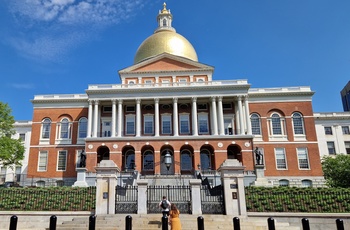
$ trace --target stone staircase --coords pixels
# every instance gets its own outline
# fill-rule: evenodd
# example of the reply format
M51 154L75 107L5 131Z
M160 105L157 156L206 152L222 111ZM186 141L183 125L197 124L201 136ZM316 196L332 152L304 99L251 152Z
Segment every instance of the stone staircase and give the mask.
M132 214L132 230L148 230L161 229L161 214L150 214L144 215ZM87 230L89 227L89 216L57 216L57 230ZM114 215L104 215L96 216L96 230L116 230L125 229L125 221L127 214L118 214ZM35 216L20 216L18 219L17 230L45 230L49 229L49 225L50 217L48 216L43 217ZM204 226L206 230L212 230L216 229L221 230L233 230L233 222L232 217L223 215L201 215L204 219ZM267 219L257 218L240 218L241 230L268 230L267 223ZM197 215L182 214L180 217L183 230L194 230L198 229L197 224ZM281 223L276 221L275 224L277 230L300 230L300 227L291 226L287 223ZM0 230L9 230L10 217L0 216Z

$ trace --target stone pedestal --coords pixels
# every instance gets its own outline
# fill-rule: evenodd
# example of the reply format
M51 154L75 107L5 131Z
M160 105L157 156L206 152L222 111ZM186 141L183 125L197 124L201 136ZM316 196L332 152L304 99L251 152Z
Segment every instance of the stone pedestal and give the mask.
M87 169L85 168L76 168L77 174L77 180L73 185L72 187L88 187L88 185L86 181L86 175Z
M253 183L252 186L259 186L268 187L272 187L272 183L269 182L264 176L264 165L255 165L256 179Z
M115 197L117 181L117 175L120 171L117 165L111 160L102 160L96 168L95 166L96 172L96 215L105 214L115 214Z
M243 180L244 178L244 170L245 166L243 166L238 160L234 159L228 159L219 167L218 171L221 172L222 184L224 189L225 203L225 207L226 215L235 216L245 216L247 215L245 195L244 184Z
M141 179L137 181L138 189L138 207L137 214L147 214L147 192L148 180Z
M201 188L201 180L199 179L191 179L189 182L189 183L191 187L191 195L192 205L191 203L192 209L192 215L200 215L202 214L201 205L201 196L200 192Z

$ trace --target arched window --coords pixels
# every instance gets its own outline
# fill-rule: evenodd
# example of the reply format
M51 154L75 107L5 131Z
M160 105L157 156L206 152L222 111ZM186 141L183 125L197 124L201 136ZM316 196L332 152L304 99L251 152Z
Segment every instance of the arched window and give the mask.
M192 161L191 152L188 150L183 150L181 153L181 170L188 171L192 170Z
M167 26L167 20L165 19L163 19L163 26Z
M283 180L279 180L279 186L283 186L288 187L289 185L289 181L285 179L281 179Z
M280 115L276 113L274 113L273 115L272 113L271 119L272 131L272 135L282 135L282 131L281 120Z
M145 171L149 171L154 170L154 159L153 152L149 150L145 151L145 152L143 156L143 170Z
M69 139L70 137L70 124L68 119L67 118L63 118L60 123L60 139Z
M205 149L201 151L200 156L200 166L202 170L210 170L211 168L211 161L210 152L206 149Z
M304 124L302 115L299 113L297 112L293 114L292 117L294 132L295 135L304 135Z
M312 181L307 179L301 181L302 183L302 187L312 187Z
M51 124L51 120L49 118L45 118L42 122L42 133L41 138L44 139L49 139L50 137Z
M135 155L134 150L130 150L132 149L128 150L125 154L125 170L134 170L136 165L135 164Z
M260 116L257 114L252 114L250 118L251 119L251 123L252 133L254 135L261 135L261 127Z
M36 187L45 187L45 181L40 180L36 182Z
M87 136L87 118L83 117L79 119L78 128L79 132L78 130L79 135L78 133L78 138L86 138Z

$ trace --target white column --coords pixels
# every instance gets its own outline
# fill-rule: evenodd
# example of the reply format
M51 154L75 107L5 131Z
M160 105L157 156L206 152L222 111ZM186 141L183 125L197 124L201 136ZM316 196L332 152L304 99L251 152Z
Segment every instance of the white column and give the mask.
M178 106L177 101L178 103L178 98L173 98L173 128L174 134L172 135L177 136L179 135L178 126Z
M123 102L120 98L120 100L118 100L118 122L117 127L118 129L117 134L118 132L118 137L121 137L122 135L122 129L123 125L122 124L122 118L123 112L122 114L123 106Z
M159 98L156 98L154 99L155 103L155 136L159 136L160 125L159 122Z
M93 111L92 100L89 100L88 103L89 103L88 114L88 124L87 137L91 137L92 135L92 131L93 115Z
M140 106L141 102L141 99L137 98L139 99L136 99L136 136L139 137L141 136L141 104Z
M215 97L211 97L211 110L212 114L211 112L212 122L212 134L214 135L218 135L217 113L216 104L216 99Z
M116 135L116 99L113 99L112 102L112 119L111 126L112 124L111 131L111 137L115 137Z
M236 126L234 133L235 134L237 134L237 136L240 132L239 115L239 112L237 100L234 101L235 113L235 128Z
M196 104L197 99L196 97L192 97L192 135L194 136L198 136L198 130L197 113L197 102Z
M242 100L241 102L242 98L241 96L238 97L238 101L239 117L240 130L240 134L242 134L243 136L244 132L243 116Z
M220 97L222 96L218 97L218 117L219 129L220 135L225 135L224 124L223 112L223 108L222 97Z
M248 96L247 94L244 98L244 99L245 110L246 118L247 134L250 135L252 134L251 126L250 117L249 107L248 100Z
M98 122L99 107L98 103L99 105L99 101L97 100L95 100L94 111L94 119L93 123L94 123L93 133L93 137L97 137Z

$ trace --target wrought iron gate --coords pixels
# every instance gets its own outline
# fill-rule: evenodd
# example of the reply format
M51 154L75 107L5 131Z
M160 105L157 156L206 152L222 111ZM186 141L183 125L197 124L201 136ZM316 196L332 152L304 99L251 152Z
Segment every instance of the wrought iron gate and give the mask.
M138 193L137 186L132 186L128 185L124 187L118 185L117 187L116 185L116 195L115 199L116 199L115 209L115 213L137 213L138 205L137 201L138 197Z
M147 199L148 197L147 205L148 213L161 213L161 209L159 206L160 201L161 201L163 196L166 196L168 200L172 203L176 204L177 208L179 209L181 213L186 213L190 214L192 213L191 208L191 190L190 186L159 186L153 185L155 186L148 186L147 193Z
M212 188L210 186L206 185L202 185L201 188L201 205L202 213L205 214L225 214L224 197L223 190L223 186L221 185L216 186Z

